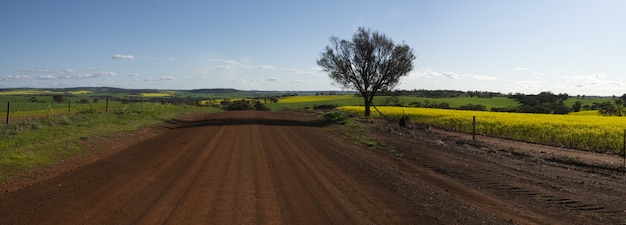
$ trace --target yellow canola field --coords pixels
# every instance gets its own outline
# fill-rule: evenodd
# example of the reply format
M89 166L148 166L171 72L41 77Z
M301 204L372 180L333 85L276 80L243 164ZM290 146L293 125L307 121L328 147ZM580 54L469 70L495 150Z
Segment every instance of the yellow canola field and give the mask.
M174 93L172 92L158 92L154 93L141 93L140 96L143 97L170 97L174 95Z
M444 129L472 133L472 117L476 115L476 134L497 137L533 143L600 152L621 152L623 148L624 132L626 128L626 117L609 117L597 115L582 114L576 115L529 114L454 110L422 108L388 107L377 107L385 116L398 118L405 114L412 123L425 124ZM340 110L363 114L364 106L342 106ZM372 108L372 116L379 116L378 112Z
M63 92L59 92L44 90L14 90L10 91L4 91L0 92L0 95L47 95L62 94L66 94ZM93 93L93 91L85 90L80 90L76 91L72 91L66 92L70 94L77 95L88 94Z
M62 92L56 92L50 91L44 90L46 91L34 90L16 90L14 91L6 91L0 92L0 95L46 95L61 94L65 94Z
M314 102L319 101L336 100L349 99L354 98L354 95L321 95L317 96L293 96L282 98L280 99L280 103L299 103Z

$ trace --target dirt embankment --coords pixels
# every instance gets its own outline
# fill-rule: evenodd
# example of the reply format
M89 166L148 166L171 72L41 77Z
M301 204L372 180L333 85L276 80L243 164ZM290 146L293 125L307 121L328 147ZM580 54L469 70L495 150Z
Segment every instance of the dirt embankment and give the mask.
M0 224L618 224L626 221L626 180L619 171L559 162L517 150L493 145L471 144L457 139L430 133L421 129L399 129L385 123L365 121L369 127L365 131L318 121L314 115L297 112L259 112L246 111L217 113L199 119L175 121L159 131L158 135L144 134L153 137L110 153L80 158L73 162L57 164L58 173L38 172L10 182L0 194ZM373 136L378 143L374 149L356 144L345 133Z

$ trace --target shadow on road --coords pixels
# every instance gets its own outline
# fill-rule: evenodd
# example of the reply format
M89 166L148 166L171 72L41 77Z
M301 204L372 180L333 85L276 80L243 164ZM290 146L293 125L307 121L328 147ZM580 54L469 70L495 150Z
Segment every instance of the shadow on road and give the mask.
M331 121L322 120L306 121L285 120L279 119L260 119L256 118L254 119L227 118L223 119L210 119L191 121L173 120L169 122L173 126L172 129L188 128L192 127L215 126L230 126L253 125L280 126L292 126L315 127L320 127L327 126L334 123Z

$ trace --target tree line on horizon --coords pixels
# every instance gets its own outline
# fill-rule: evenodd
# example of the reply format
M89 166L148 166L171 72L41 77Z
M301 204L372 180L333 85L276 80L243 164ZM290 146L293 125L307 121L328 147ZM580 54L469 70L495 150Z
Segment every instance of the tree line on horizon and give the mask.
M565 101L571 98L583 99L587 96L578 95L573 97L563 93L557 94L550 92L542 92L538 94L524 94L520 93L512 94L504 94L496 92L468 91L446 90L425 90L406 90L384 91L380 93L380 96L392 96L385 101L383 105L396 106L407 106L429 108L453 109L466 110L502 112L532 113L543 114L568 114L571 112L577 112L585 110L598 110L601 115L612 116L626 116L626 93L619 97L615 96L607 97L608 101L600 103L597 102L590 105L586 105L581 101L577 101L571 106L565 105ZM453 108L447 103L443 102L437 103L426 101L424 103L416 101L406 105L398 100L397 96L405 96L431 98L439 98L472 97L482 98L505 97L516 100L520 106L510 107L493 107L490 109L483 105L477 104L469 104Z

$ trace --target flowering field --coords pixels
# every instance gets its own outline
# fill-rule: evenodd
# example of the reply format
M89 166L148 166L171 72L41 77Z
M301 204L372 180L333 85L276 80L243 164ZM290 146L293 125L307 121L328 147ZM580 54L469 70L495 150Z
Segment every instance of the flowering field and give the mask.
M355 98L354 95L324 95L322 96L294 96L282 98L280 100L281 103L297 103L316 102L320 102L332 100L340 100L351 99Z
M377 107L385 116L399 118L404 114L408 116L413 123L424 124L443 129L472 133L472 117L476 115L476 130L477 134L541 144L600 152L620 152L623 147L624 131L626 127L626 117L608 117L597 115L581 114L563 115L485 112L481 111L471 111L419 108L391 107ZM363 113L365 107L359 106L342 106L339 110L358 113ZM372 116L379 116L378 112L372 108Z
M173 91L165 91L163 92L159 92L145 93L141 93L140 96L143 97L171 97L176 93Z

